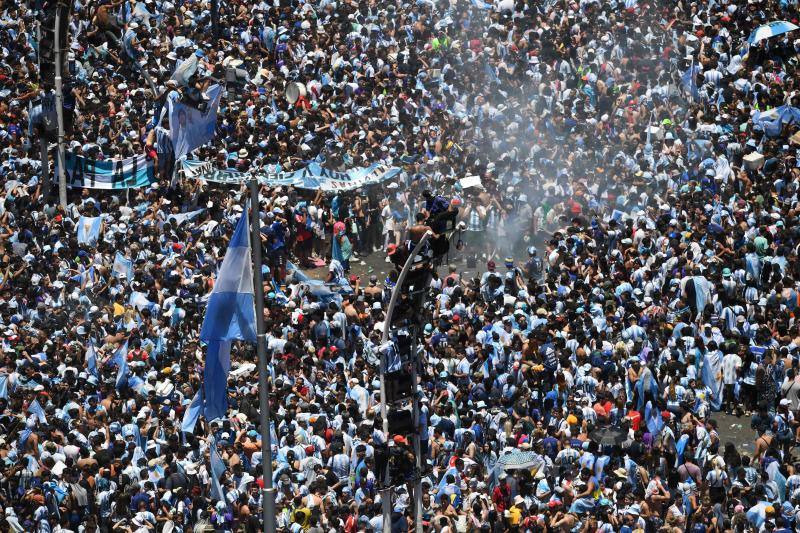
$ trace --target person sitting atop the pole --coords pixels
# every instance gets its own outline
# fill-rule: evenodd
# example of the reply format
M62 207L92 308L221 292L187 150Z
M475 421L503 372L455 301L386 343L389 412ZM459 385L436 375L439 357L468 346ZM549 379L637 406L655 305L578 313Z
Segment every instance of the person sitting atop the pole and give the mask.
M425 201L425 205L424 209L430 219L434 218L439 214L447 210L450 202L443 196L438 194L434 195L432 191L428 189L423 191L422 195Z
M426 233L431 232L432 234L431 240L435 240L439 237L427 223L425 213L420 212L415 215L416 223L408 229L408 240L406 243L407 253L411 253L417 245L424 237ZM425 243L421 248L414 260L412 271L424 269L429 267L429 263L434 255L430 241Z

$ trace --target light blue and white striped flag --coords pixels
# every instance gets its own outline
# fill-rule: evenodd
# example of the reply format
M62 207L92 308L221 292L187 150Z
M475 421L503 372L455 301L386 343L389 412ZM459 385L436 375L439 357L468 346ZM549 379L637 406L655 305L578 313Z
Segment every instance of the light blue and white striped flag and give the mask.
M204 403L203 401L202 388L197 391L197 392L185 412L182 422L181 431L192 434L202 412Z
M205 342L241 340L256 343L256 333L253 276L253 272L250 254L249 227L246 212L240 218L235 230L208 301L206 312L200 334L200 339Z
M127 339L116 351L111 361L116 365L118 369L116 381L116 387L118 390L127 386L129 371L127 360L128 344Z
M39 403L38 400L33 400L29 406L27 412L34 415L38 419L41 424L47 424L47 419L44 410Z
M99 375L97 365L97 356L95 348L93 342L89 340L89 344L86 351L85 356L86 361L87 365L88 372L99 379Z
M167 221L175 225L175 226L179 226L185 222L193 220L205 211L204 209L197 210L185 213L169 214L167 217Z

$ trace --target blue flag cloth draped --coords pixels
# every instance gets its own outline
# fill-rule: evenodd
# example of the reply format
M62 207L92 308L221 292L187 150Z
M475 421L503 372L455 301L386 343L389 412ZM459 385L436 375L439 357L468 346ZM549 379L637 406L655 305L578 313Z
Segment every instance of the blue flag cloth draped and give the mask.
M199 59L194 53L190 57L180 63L176 68L171 77L171 79L176 81L179 85L186 86L188 85L188 80L194 75L198 67Z
M180 159L212 139L215 133L218 107L222 93L222 86L214 85L207 90L205 97L207 97L206 106L203 111L197 108L177 102L170 101L169 119L170 123L170 132L176 160Z
M27 412L34 415L38 419L41 424L47 424L47 420L46 415L43 409L37 400L33 400L29 406Z
M100 237L102 226L102 217L90 217L80 216L77 227L77 239L79 244L92 245L96 244Z
M88 372L95 377L99 377L99 374L97 366L97 356L95 348L93 342L90 340L85 354L85 358Z
M624 467L627 474L627 478L628 482L635 486L637 477L637 473L638 465L633 459L626 455L624 459Z
M772 462L767 466L766 470L769 476L770 481L774 482L778 489L778 496L781 502L786 500L786 485L787 479L781 472L779 463L777 460Z
M764 501L761 501L757 503L747 511L746 516L749 522L758 528L762 526L766 520L766 508L772 504Z
M204 371L204 379L203 383L204 415L207 420L212 420L225 417L227 410L227 379L230 368L230 357L231 341L211 341L207 347L207 353Z
M637 406L637 412L638 410L641 414L645 405L645 399L646 395L653 397L658 397L658 385L651 372L646 374L649 376L649 384L645 382L645 375L640 376L636 383L635 387L638 399Z
M609 464L611 458L606 455L602 455L596 459L594 466L595 475L601 482L605 476L605 472L604 470L606 465Z
M681 436L676 444L676 462L675 466L676 468L681 465L684 461L684 452L687 445L689 441L689 436L686 434L681 435Z
M202 388L197 392L186 410L182 421L181 430L188 433L193 433L198 420L202 412L204 403L202 393Z
M644 417L648 431L653 436L660 434L664 427L663 419L661 413L657 408L653 406L652 402L648 401L645 407Z
M761 126L768 137L780 137L784 124L792 124L800 122L800 108L794 107L787 104L764 112L756 111L752 118L753 124Z
M448 475L452 475L456 480L459 476L459 473L456 467L449 467L442 476L438 484L438 492L441 493L444 489L447 484L447 479Z
M712 410L719 411L722 404L722 392L723 386L721 376L722 366L720 354L717 350L706 354L704 357L702 372L702 379L704 384L709 388L711 392L708 400Z
M680 281L683 294L691 307L695 310L696 314L702 313L705 308L706 303L710 300L710 285L707 279L703 276L689 276Z
M762 266L760 257L755 253L751 252L746 254L745 259L745 263L746 273L750 279L758 283L760 279L760 275Z

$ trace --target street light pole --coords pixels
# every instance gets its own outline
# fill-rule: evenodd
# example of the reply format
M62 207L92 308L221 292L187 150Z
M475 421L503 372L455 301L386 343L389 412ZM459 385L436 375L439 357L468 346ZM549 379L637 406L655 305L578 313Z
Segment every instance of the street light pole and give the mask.
M384 323L381 342L383 346L388 340L391 327L392 316L403 284L416 256L431 236L433 232L427 231L413 249L405 263L399 275L391 295ZM382 427L388 445L389 429L385 377L387 363L385 353L381 349L380 380L380 391ZM383 533L391 533L391 490L389 470L389 462L387 461L385 481L385 487L382 492ZM416 394L416 382L413 382L414 394Z
M420 427L419 424L420 414L419 397L417 389L418 374L417 373L418 355L417 351L418 347L418 327L414 327L412 331L411 353L412 355L411 368L412 388L412 418L415 430L412 436L417 472L414 490L414 521L416 533L423 533L422 512L422 464Z
M43 126L39 136L40 151L41 171L40 181L42 189L42 196L46 201L48 200L51 186L49 171L48 150L48 141ZM39 58L41 58L41 44L42 40L41 21L37 19L36 24L36 40L39 52ZM42 106L42 113L44 113L45 98L43 94L41 98ZM39 67L41 72L41 59L39 59Z
M66 209L67 205L67 196L65 170L64 131L63 102L62 71L62 64L61 59L62 55L61 42L61 20L62 6L58 2L56 9L54 34L55 58L55 93L58 134L57 141L57 172L59 184L59 201L61 206Z
M212 31L212 35L216 43L219 38L220 31L219 28L219 0L211 0L211 15Z
M262 442L262 453L263 483L262 494L263 528L264 533L274 533L276 528L275 511L275 490L272 484L272 450L270 427L270 414L269 393L267 379L267 369L265 327L263 315L264 309L264 295L262 273L261 227L259 213L260 208L259 193L260 185L256 179L249 181L251 200L251 246L253 258L253 268L255 308L256 319L259 393L259 411Z

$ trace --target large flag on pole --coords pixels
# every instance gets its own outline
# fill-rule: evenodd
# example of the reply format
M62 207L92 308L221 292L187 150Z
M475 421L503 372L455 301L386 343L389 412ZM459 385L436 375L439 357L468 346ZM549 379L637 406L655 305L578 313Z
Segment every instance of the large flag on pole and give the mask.
M255 301L247 213L240 217L208 301L206 312L200 334L200 339L207 343L207 355L205 364L203 388L204 416L209 420L224 417L227 410L227 377L230 370L230 356L231 342L237 340L256 342Z
M701 98L701 95L697 85L696 77L700 68L695 65L693 58L691 64L686 71L681 74L681 79L682 85L686 93L695 101Z

